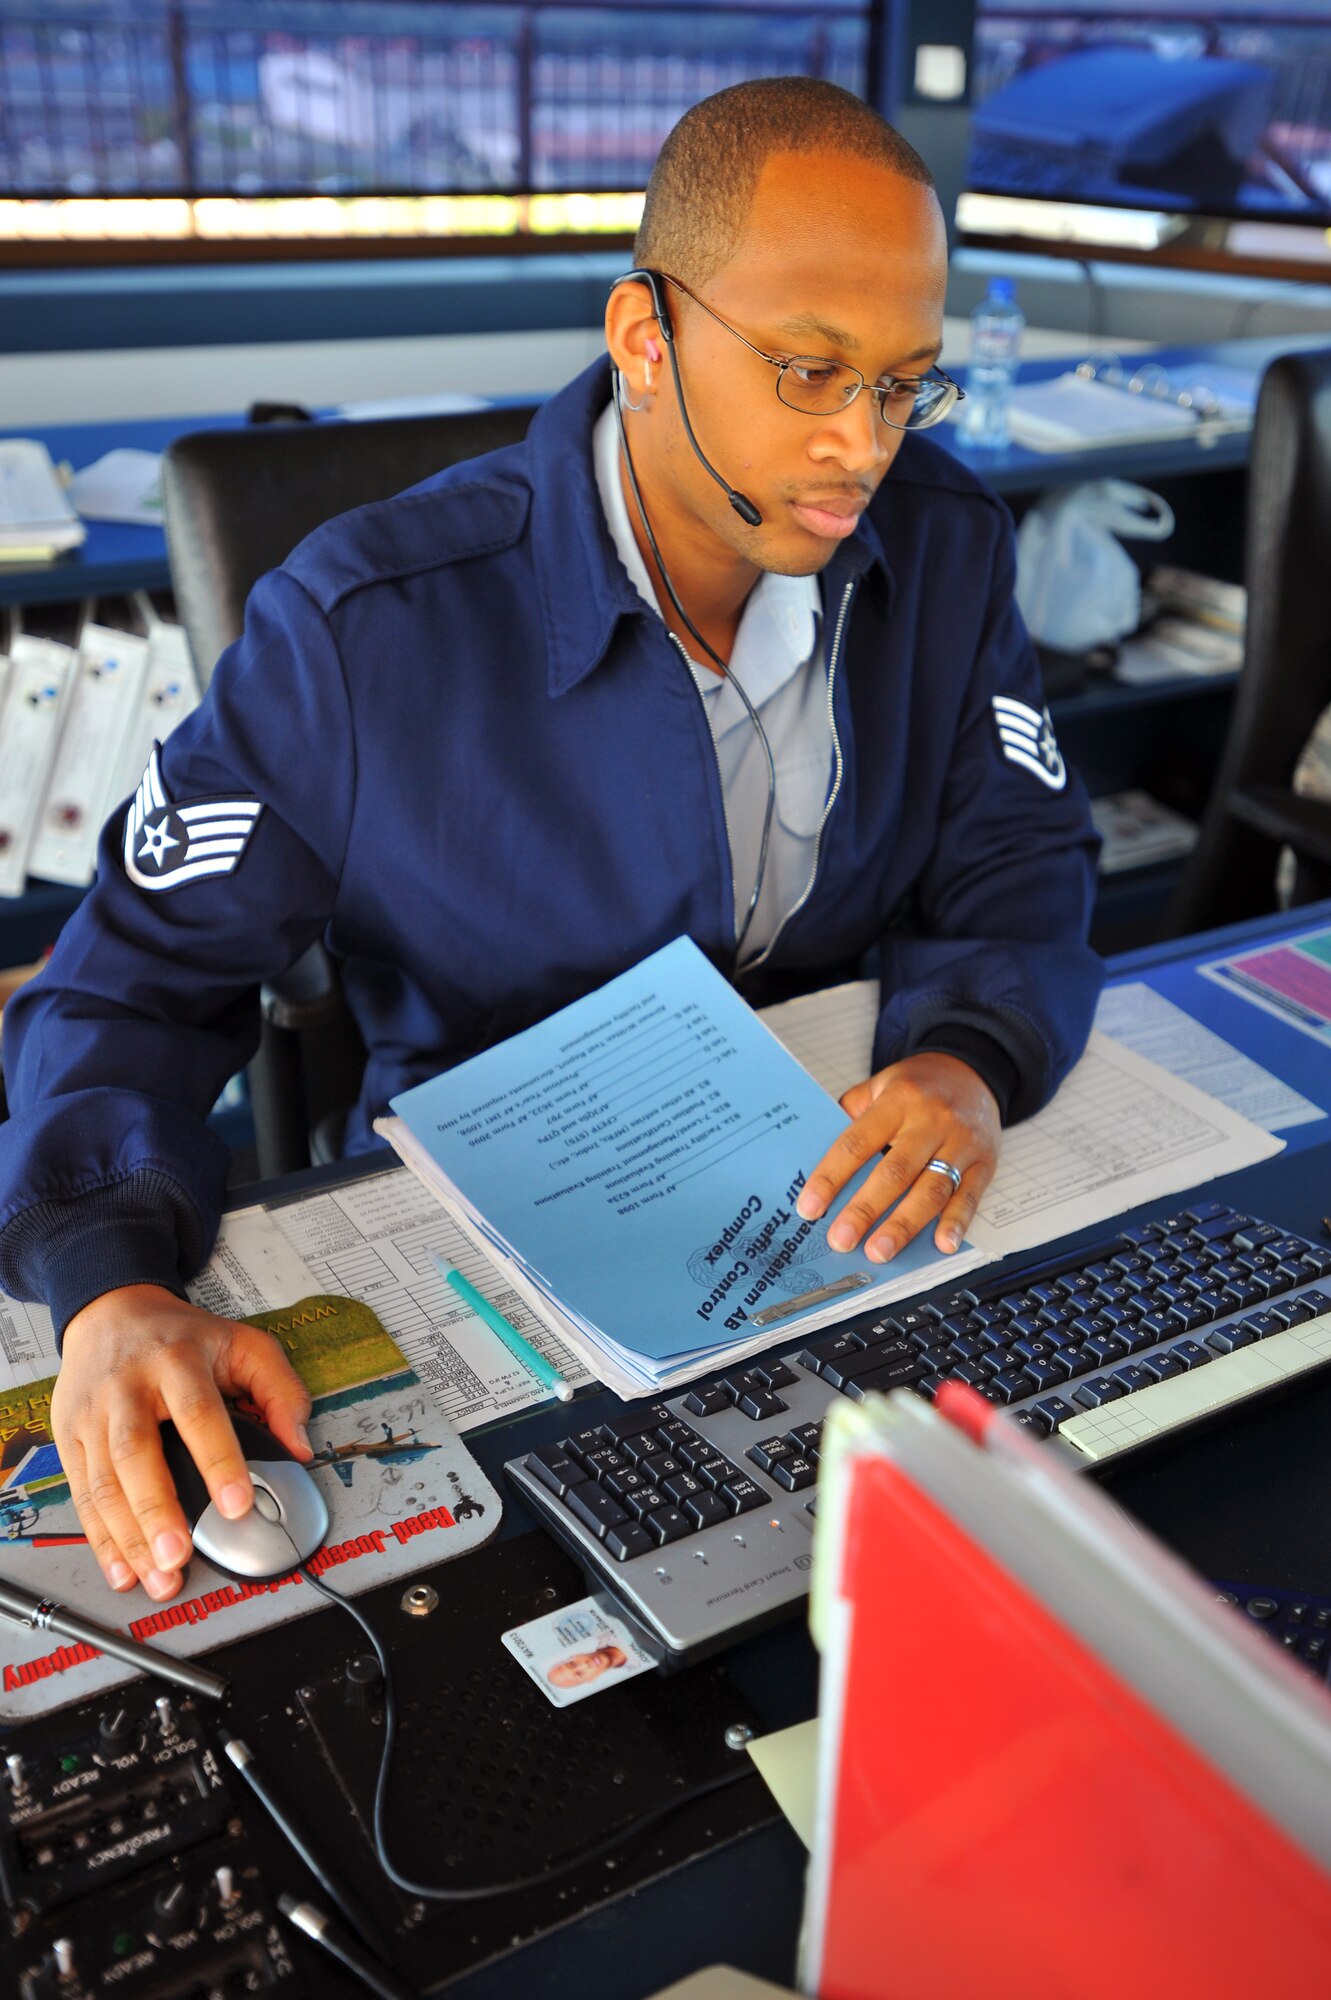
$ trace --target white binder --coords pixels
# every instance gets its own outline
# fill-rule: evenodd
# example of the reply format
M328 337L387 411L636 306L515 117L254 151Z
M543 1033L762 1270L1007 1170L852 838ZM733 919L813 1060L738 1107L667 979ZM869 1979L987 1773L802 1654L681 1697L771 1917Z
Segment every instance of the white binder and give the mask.
M94 878L98 835L108 812L116 800L128 742L136 728L149 652L147 639L91 623L84 628L66 702L65 721L27 864L30 875L63 884L85 886Z
M28 856L57 749L67 693L77 657L73 649L53 641L20 634L12 644L8 682L0 712L0 896L16 896L23 893Z
M162 621L154 615L150 616L147 661L136 714L127 738L117 778L108 795L108 811L134 791L146 767L154 742L163 743L172 731L197 706L200 698L197 679L183 627Z

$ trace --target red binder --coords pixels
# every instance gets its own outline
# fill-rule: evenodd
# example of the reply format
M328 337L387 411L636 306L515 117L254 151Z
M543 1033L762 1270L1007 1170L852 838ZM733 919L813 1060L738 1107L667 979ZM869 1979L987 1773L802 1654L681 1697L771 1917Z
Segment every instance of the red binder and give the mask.
M986 1448L917 1403L904 1430L848 1443L817 1559L835 1563L824 1641L819 1827L811 1869L803 1986L825 2000L1205 2000L1331 1992L1331 1700L1262 1638L1245 1631L1193 1575L1128 1525L1085 1481ZM1080 1631L1051 1597L1059 1535L1078 1512L1069 1553L1082 1578L1072 1589ZM944 1498L958 1449L969 1455L968 1505L958 1510ZM1114 1651L1113 1662L1093 1640L1098 1561ZM993 1510L1005 1509L1006 1555L994 1553L982 1503L989 1488ZM1035 1545L1018 1558L1023 1514L1034 1502ZM1187 1720L1187 1688L1194 1673L1200 1723ZM1176 1617L1176 1656L1167 1653L1171 1599ZM1142 1657L1132 1661L1134 1602Z

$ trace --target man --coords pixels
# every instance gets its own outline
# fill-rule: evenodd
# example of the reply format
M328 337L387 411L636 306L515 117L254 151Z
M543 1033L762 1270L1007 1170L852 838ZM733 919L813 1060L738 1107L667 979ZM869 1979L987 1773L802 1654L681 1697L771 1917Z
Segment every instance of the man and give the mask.
M955 393L937 374L947 256L928 170L877 114L831 85L777 78L720 93L681 120L654 171L635 256L642 271L611 291L603 360L542 408L528 440L321 529L253 592L244 637L219 666L208 701L171 738L103 837L98 884L5 1024L11 1122L0 1130L0 1286L48 1301L65 1338L52 1418L77 1507L108 1580L164 1599L178 1589L189 1540L157 1444L159 1420L173 1417L224 1515L244 1512L251 1490L218 1390L250 1393L279 1437L303 1454L306 1396L273 1340L190 1306L182 1282L207 1254L223 1198L227 1157L202 1115L256 1042L256 986L325 934L370 1050L365 1085L348 1130L355 1151L389 1096L565 1004L684 932L756 1000L772 975L810 985L879 944L884 993L873 1075L846 1097L854 1123L810 1176L800 1210L820 1213L865 1159L885 1156L830 1238L885 1258L926 1224L954 1248L995 1166L1000 1122L1043 1103L1083 1046L1100 974L1083 941L1094 877L1089 815L1040 712L1039 674L1012 599L1011 525L996 499L911 425Z

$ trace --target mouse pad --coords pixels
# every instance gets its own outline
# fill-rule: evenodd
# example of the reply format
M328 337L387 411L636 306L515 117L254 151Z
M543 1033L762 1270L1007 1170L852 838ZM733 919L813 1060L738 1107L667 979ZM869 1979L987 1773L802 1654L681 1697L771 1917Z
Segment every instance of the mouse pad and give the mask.
M477 1548L496 1532L502 1511L500 1499L392 1338L365 1304L339 1296L316 1295L249 1321L276 1334L314 1399L308 1431L316 1453L311 1470L328 1506L331 1531L311 1567L347 1596ZM297 1573L264 1584L239 1583L195 1555L177 1598L159 1606L139 1587L124 1595L111 1591L86 1545L50 1431L51 1378L8 1392L0 1402L0 1576L170 1653L191 1656L315 1610L323 1600ZM135 1678L134 1670L75 1642L0 1620L0 1722L36 1716Z

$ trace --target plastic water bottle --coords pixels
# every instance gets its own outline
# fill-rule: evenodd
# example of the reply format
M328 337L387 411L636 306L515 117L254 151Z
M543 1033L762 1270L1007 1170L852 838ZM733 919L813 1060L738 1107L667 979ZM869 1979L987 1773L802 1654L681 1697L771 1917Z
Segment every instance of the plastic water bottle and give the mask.
M970 448L999 451L1009 443L1009 407L1025 318L1015 300L1013 280L997 277L990 279L987 295L971 314L970 360L965 385L965 398L959 409L959 428L962 439Z

